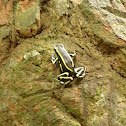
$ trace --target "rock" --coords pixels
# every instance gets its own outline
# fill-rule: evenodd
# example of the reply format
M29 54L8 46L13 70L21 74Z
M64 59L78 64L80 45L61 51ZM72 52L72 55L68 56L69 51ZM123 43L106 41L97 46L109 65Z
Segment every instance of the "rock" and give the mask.
M14 1L14 8L10 9L9 5L12 1L6 0L0 3L1 7L1 11L5 14L6 20L1 20L0 35L0 104L0 125L36 125L49 126L47 125L56 126L64 125L71 126L91 126L95 125L100 126L126 126L126 113L125 109L126 99L126 47L125 25L126 21L125 10L125 0L105 0L101 2L100 0L69 0L71 1L63 0L58 1L56 0L44 0L40 1L30 0L26 0ZM54 45L58 43L63 44L67 51L72 54L75 50L77 54L74 59L75 67L86 67L86 74L84 78L80 79L76 78L70 83L64 86L59 84L55 79L61 72L58 65L52 65L51 60L52 52L54 49ZM40 29L42 25L42 32Z
M35 1L29 1L25 0L27 1L20 1L18 6L17 4L17 9L15 13L15 27L18 32L21 35L19 36L26 37L30 37L37 34L40 30L41 29L40 14L40 2L39 0ZM24 22L26 23L23 23Z
M74 3L72 4L79 5L84 1L82 0L71 0L70 1Z
M0 3L0 9L1 7L0 14L0 26L7 25L9 23L9 19L8 19L10 15L12 8L12 2L10 1L3 1L1 0Z
M105 0L101 2L100 0L96 1L98 0L91 1L93 0L88 0L89 2L89 4L92 4L90 5L96 8L99 8L108 6L111 7L112 6L110 0Z
M30 58L34 57L38 55L40 55L40 53L35 50L33 50L33 51L28 53L24 55L24 59L27 60Z
M8 37L9 35L11 30L10 27L9 27L5 25L6 26L2 26L0 29L0 41L2 41L2 39Z
M11 30L11 29L12 28L8 27L10 15L11 15L12 6L12 2L10 1L6 2L2 2L2 0L0 2L0 9L1 7L0 14L0 42L3 38L7 38L5 37L9 36L9 34Z
M88 3L80 8L84 9L83 10L83 13L86 18L93 23L92 28L91 28L93 33L96 40L94 43L98 46L103 54L107 53L110 54L115 53L116 55L116 57L120 57L121 58L116 58L110 61L114 64L116 64L117 65L113 65L113 69L114 69L119 72L122 76L126 76L125 72L126 70L125 64L126 64L125 56L125 52L120 50L122 50L122 48L125 48L126 44L126 18L125 16L126 10L122 1L118 0L111 1L107 0L103 2L99 1L92 1L88 0ZM89 13L88 15L86 14ZM91 20L92 19L94 20ZM120 54L121 53L123 54Z
M120 38L125 41L126 41L126 29L125 31L126 28L125 23L126 25L126 19L115 15L105 10L102 10L102 12L105 16L106 14L106 19L109 24L111 27L113 31L118 37L119 38ZM124 25L122 25L123 23Z
M54 0L56 8L56 10L59 16L68 15L68 10L70 6L70 3L71 2L74 2L72 3L76 6L81 4L83 0L70 0L70 1L69 3L67 0Z
M59 16L63 16L64 14L68 14L68 10L69 4L67 0L55 0L56 10Z

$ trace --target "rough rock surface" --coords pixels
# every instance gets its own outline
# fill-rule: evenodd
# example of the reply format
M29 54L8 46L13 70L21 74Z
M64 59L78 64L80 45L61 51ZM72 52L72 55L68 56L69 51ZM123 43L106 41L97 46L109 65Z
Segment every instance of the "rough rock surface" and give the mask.
M21 0L17 1L11 0L5 0L4 2L1 0L0 3L0 76L0 125L3 126L35 126L111 126L126 126L126 15L126 0L104 0L104 2L100 0L40 0ZM74 61L76 67L86 66L87 70L86 76L82 79L75 78L72 82L64 87L54 80L60 73L58 65L52 65L51 58L54 45L58 43L63 43L67 51L72 54L75 49L77 53Z
M36 35L40 30L41 29L40 8L39 4L40 4L39 0L36 1L32 0L33 1L29 0L23 0L25 1L20 1L18 5L15 7L17 7L15 11L15 24L16 30L18 30L20 36L23 37L30 37Z

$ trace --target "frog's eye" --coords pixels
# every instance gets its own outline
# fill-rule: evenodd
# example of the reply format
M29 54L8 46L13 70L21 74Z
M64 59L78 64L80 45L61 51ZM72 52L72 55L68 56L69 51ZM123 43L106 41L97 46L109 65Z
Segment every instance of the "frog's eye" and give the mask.
M63 44L60 44L61 47L64 47Z

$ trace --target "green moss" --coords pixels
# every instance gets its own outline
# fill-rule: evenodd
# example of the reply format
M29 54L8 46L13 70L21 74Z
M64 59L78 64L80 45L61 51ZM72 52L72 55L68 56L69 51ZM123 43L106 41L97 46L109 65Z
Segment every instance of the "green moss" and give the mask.
M98 122L93 122L92 126L98 126Z
M1 84L0 85L0 97L2 97L4 93L5 86Z
M4 27L0 27L0 41L4 38L8 36L9 36L10 31L11 31L10 27L6 26L2 26Z
M97 88L97 95L100 95L101 93L101 88Z
M6 3L7 4L9 0L4 0L3 3L6 7Z
M34 23L36 16L37 8L39 4L39 2L36 2L36 4L30 8L27 9L22 11L23 12L18 12L18 10L17 10L15 19L16 27L23 29L25 29L33 25L35 22Z
M68 113L71 113L73 117L74 116L78 121L79 119L79 122L82 122L80 123L84 125L85 123L84 119L80 112L80 108L78 104L78 108L74 108L73 106L66 106L68 110Z
M126 125L126 118L124 118L120 117L118 120L122 125Z
M87 21L88 23L89 21L90 26L89 26L92 32L95 36L97 38L96 41L109 42L113 43L117 38L115 35L108 31L107 33L106 30L104 26L104 24L105 22L98 18L96 18L91 7L88 5L81 4L80 6L80 10L81 9L84 16ZM100 40L97 40L98 39Z

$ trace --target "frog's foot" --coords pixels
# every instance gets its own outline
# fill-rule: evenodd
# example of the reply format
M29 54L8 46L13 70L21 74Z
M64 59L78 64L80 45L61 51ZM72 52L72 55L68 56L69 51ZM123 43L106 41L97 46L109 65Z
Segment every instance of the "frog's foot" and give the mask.
M71 57L77 56L76 55L75 49L73 54L70 54Z
M80 68L75 68L74 70L76 73L76 77L79 78L83 78L85 76L86 72L86 66L85 68L83 67L78 67Z
M56 79L54 79L60 83L60 84L65 85L71 82L71 80L65 81L66 82Z
M51 60L53 65L58 61L58 60L59 59L54 57L54 53L52 53L52 59Z

